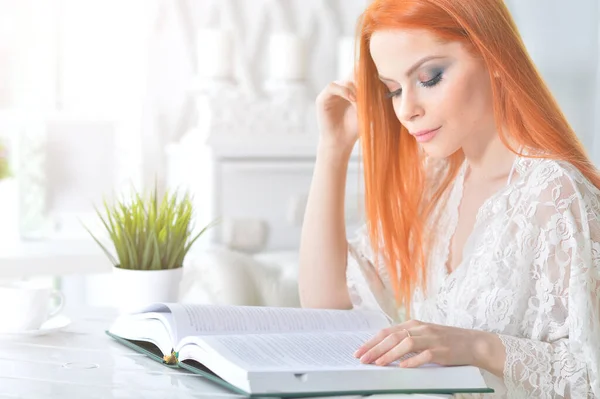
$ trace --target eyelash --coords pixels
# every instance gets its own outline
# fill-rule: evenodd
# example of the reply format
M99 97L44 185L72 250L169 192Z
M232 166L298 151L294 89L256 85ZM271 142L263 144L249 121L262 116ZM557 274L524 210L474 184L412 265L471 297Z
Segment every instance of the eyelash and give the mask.
M439 72L436 76L429 80L425 82L420 82L420 84L424 87L429 88L433 87L439 83L442 79L443 72ZM398 96L402 93L402 89L400 89L393 91L386 94L387 98L392 98Z

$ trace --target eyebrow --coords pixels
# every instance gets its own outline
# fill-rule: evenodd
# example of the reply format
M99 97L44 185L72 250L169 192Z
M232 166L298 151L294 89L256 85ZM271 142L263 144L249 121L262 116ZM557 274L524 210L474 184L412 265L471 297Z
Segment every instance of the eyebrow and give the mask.
M415 72L415 70L419 68L424 63L434 59L438 59L447 58L443 56L426 56L418 61L411 67L410 67L406 73L406 76L408 76ZM383 81L391 82L395 82L393 79L387 78L381 75L379 75L379 79Z

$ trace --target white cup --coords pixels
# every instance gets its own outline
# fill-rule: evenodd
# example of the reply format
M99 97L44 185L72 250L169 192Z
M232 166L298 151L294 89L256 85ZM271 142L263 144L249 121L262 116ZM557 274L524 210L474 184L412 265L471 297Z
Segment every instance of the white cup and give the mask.
M45 321L61 312L65 304L65 299L63 295L60 291L54 289L25 282L14 282L16 283L0 284L0 333L15 333L39 329ZM58 302L55 306L50 299L57 298Z

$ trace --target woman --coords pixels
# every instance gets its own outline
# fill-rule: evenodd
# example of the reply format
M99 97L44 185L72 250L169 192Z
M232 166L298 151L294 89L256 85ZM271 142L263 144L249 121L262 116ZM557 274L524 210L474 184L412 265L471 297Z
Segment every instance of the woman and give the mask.
M409 353L417 354L399 365L412 368L427 363L479 366L499 397L557 397L586 398L600 396L600 223L600 177L528 56L510 14L501 0L374 0L363 14L359 28L359 56L355 77L356 86L351 82L333 82L317 98L321 137L301 239L300 296L304 307L349 308L381 308L399 323L399 309L406 309L407 320L381 332L355 353L363 362L385 365ZM343 207L346 167L359 133L364 161L367 225L355 241L347 243Z

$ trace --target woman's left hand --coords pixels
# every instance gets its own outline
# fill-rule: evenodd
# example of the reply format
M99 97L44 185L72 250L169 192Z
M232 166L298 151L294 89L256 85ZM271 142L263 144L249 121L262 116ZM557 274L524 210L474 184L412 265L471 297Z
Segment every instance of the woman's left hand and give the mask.
M400 367L417 367L429 363L433 363L445 366L466 365L471 365L487 369L486 359L492 352L492 347L496 347L500 339L494 334L481 331L431 324L412 320L384 329L364 344L356 351L355 356L366 364L387 365L409 354L415 355L399 362Z

